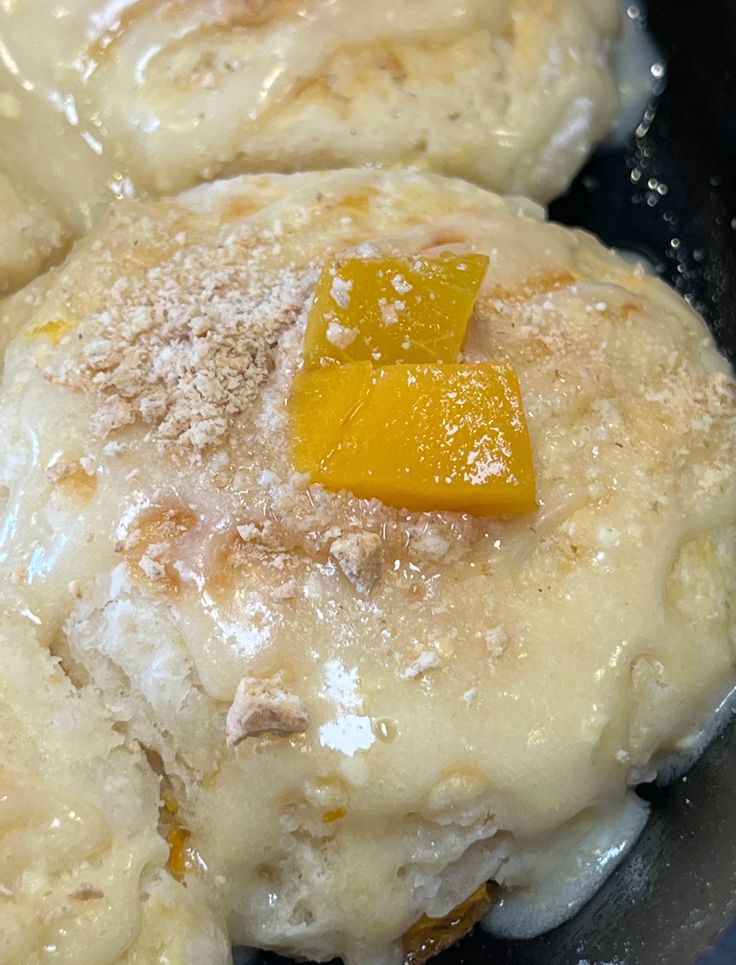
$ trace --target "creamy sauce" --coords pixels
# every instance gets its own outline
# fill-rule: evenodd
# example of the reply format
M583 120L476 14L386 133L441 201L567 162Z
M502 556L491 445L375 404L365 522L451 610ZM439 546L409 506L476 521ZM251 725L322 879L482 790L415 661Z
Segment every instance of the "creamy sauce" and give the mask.
M675 781L691 768L707 748L729 724L733 720L736 709L736 688L724 697L720 703L701 725L693 729L691 733L680 739L675 748L658 762L655 776L650 775L648 779L656 779L657 783L666 784Z
M647 821L649 807L633 793L629 791L619 808L591 809L581 813L547 839L522 848L500 870L498 881L508 890L483 922L485 928L498 937L521 939L534 937L555 927L572 917L597 891L624 858L639 836Z
M612 53L612 68L617 81L620 97L619 111L608 134L605 145L613 148L625 145L638 130L648 108L656 97L663 92L666 82L666 65L653 39L646 28L646 5L644 1L633 3L622 0L622 34Z
M309 0L307 4L284 3L264 25L245 23L251 33L242 35L216 2L201 3L81 0L49 12L46 0L31 0L21 5L6 5L0 13L0 68L6 71L0 78L0 130L3 135L0 162L23 183L27 183L79 231L87 230L112 199L179 190L192 182L191 165L216 164L237 152L237 116L255 127L291 93L300 79L315 74L340 44L359 42L368 45L404 38L432 42L503 21L508 0L454 0L450 11L445 0L402 0L402 4L354 4L344 0ZM235 57L233 69L219 69L214 86L197 83L197 58L219 55ZM32 24L44 23L44 49L29 41Z
M114 199L173 193L219 175L255 170L285 170L373 163L416 163L545 200L562 191L615 112L615 88L605 59L616 32L616 0L573 0L546 6L523 0L407 0L356 4L347 0L287 0L250 4L171 0L79 0L49 9L46 0L30 0L0 6L0 168L76 233L85 232ZM44 45L32 40L42 29Z
M531 848L524 848L502 867L497 880L510 889L483 921L484 928L502 938L521 939L534 937L573 917L593 896L635 845L647 822L649 806L630 791L619 809L585 811L555 833L548 842L535 842ZM732 690L702 725L677 742L677 746L667 753L645 773L632 775L632 779L670 783L686 773L723 728L732 720L736 703L736 690Z
M617 255L629 263L636 268L654 277L658 277L661 273L653 260L642 253L633 249L617 247L615 249Z
M545 224L539 208L511 204L465 183L417 174L363 171L245 178L194 191L179 203L123 207L52 276L33 307L18 298L6 307L8 330L22 329L8 351L0 419L0 481L9 491L0 546L3 601L49 646L58 641L108 695L128 735L157 754L173 784L186 790L179 818L189 834L183 866L229 919L232 940L317 958L339 953L360 963L389 961L398 938L424 913L441 918L489 878L516 889L501 908L507 932L545 928L573 912L626 850L645 815L626 787L654 770L707 719L733 677L731 591L736 575L736 428L728 369L696 315L663 284L608 253L588 236ZM466 343L465 358L510 360L520 374L537 466L541 510L532 518L478 520L440 514L412 515L309 486L290 466L286 398L302 356L304 314L326 249L368 244L412 252L442 249L483 251L493 260ZM303 705L310 722L303 732L225 746L226 714L243 677L276 677ZM371 597L359 597L328 555L337 530L381 533L386 565ZM251 358L238 340L243 330L277 342L273 372L245 402L214 362ZM208 424L217 445L197 449L198 410L210 378L232 407L233 417ZM97 423L111 396L121 392L119 428ZM535 888L535 905L521 912L521 888ZM272 313L275 328L255 324Z
M377 840L368 858L348 830L340 839L376 868L375 879L412 881L397 909L375 894L376 934L387 919L409 922L420 895L433 914L448 910L470 882L493 877L508 890L484 923L495 934L519 939L541 933L575 914L623 858L646 822L647 807L630 791L621 804L586 807L587 755L606 750L607 728L617 731L621 747L598 779L600 798L614 800L630 762L629 780L671 778L689 766L734 706L731 696L707 724L686 736L662 692L661 672L640 638L587 640L584 617L556 601L574 645L575 671L568 676L544 651L552 632L527 621L541 592L566 584L570 570L535 556L537 537L567 553L577 525L597 548L587 575L600 587L629 561L620 544L639 552L646 542L591 457L584 480L548 478L536 539L503 523L486 531L453 522L423 535L427 543L472 546L450 580L443 552L421 565L396 551L394 584L382 604L357 605L329 562L314 559L304 580L304 546L289 573L304 589L285 612L271 600L273 574L239 572L217 587L211 573L220 535L263 494L245 469L236 487L228 463L178 475L177 496L196 510L156 591L140 591L141 555L121 565L110 549L111 535L171 496L171 470L138 435L120 460L98 449L92 476L78 469L64 479L55 505L46 505L46 479L37 479L38 459L51 464L66 433L67 448L85 447L89 434L75 397L62 402L30 374L20 433L30 444L29 481L17 484L19 457L7 474L13 492L0 543L3 567L25 572L24 586L8 592L19 613L50 641L65 620L76 660L106 660L133 685L131 726L191 788L197 868L217 868L223 900L237 920L236 937L322 955L337 950L290 935L293 920L271 922L301 874L299 849L356 811L379 814L380 834L395 823L408 825L408 841ZM0 19L0 164L78 233L89 230L114 200L153 196L262 163L243 157L243 143L265 136L268 158L271 123L307 83L317 89L343 47L460 44L477 32L519 30L519 54L546 50L510 0L355 5L347 0L282 4L277 12L229 17L218 3L83 2L55 8L32 0L4 4ZM26 832L2 870L1 893L19 891L15 879L42 846L46 860L64 862L55 851L60 835L81 861L108 848L98 880L111 901L107 919L92 906L85 921L100 950L63 906L43 939L45 960L76 963L101 957L114 923L142 961L176 940L161 910L139 909L138 884L147 856L112 838L102 813L20 782L0 797L0 818L17 830L22 812L60 833L38 842ZM507 289L533 304L523 324L537 334L526 358L532 414L548 465L577 459L546 410L550 398L574 420L589 418L566 397L565 380L537 385L539 359L569 347L550 338L534 303L534 274L559 280L539 289L551 314L581 312L575 276L560 270L576 261L575 247L558 237L539 255L534 229L474 232L475 207L495 205L468 188L469 229L464 243L487 248ZM539 151L541 172L527 171L501 185L545 196L565 183L571 168L545 182L546 151L580 159L613 99L602 60L584 69L569 102L559 104L540 143L534 113L522 98L507 115L489 117L491 167L507 173ZM308 756L295 742L274 750L275 770L249 758L222 760L219 716L246 666L262 674L284 667L292 686L306 685L317 705ZM627 141L665 81L665 67L646 31L640 6L624 7L622 36L610 55L622 104L607 143ZM315 241L274 239L268 265L320 257L326 244L366 239L355 212L372 210L359 178L340 211L348 229L317 223ZM499 611L513 628L518 668L499 663L488 686L507 716L490 742L479 739L490 711L474 682L489 672L477 648ZM623 324L642 289L659 301L639 269L616 290L621 271L589 257L606 280L584 311L610 312ZM56 344L94 305L96 293L55 292L35 331ZM664 723L622 705L630 649L643 660L642 680L663 702ZM542 770L561 737L572 754L565 787L540 794L535 767L518 767L523 757ZM405 696L410 667L430 656L415 683L456 731L426 744L422 696ZM579 444L605 450L621 423L617 400L609 400L583 432ZM546 693L550 721L541 719L529 694L556 673L574 694L574 708ZM488 600L488 612L458 617L468 596L487 597L480 574L490 567L501 601ZM70 613L67 586L70 572L99 601ZM694 346L676 330L661 333L653 322L643 336L670 340L690 365ZM594 2L603 52L615 30L612 4ZM589 506L610 498L615 524L590 528ZM608 446L609 477L635 478L640 461L627 464ZM231 803L261 785L246 829ZM406 619L408 586L438 608ZM382 766L397 769L390 805L371 789L382 779ZM314 217L307 188L296 204L295 236ZM265 883L259 848L288 872ZM410 230L397 219L410 248L433 234L429 228ZM391 659L365 653L364 638L390 644ZM443 764L431 777L409 772L424 759ZM690 704L701 712L714 685L707 680ZM427 192L428 207L447 220L455 213ZM196 913L184 902L182 920L204 935ZM29 44L30 26L43 22L45 45ZM235 463L248 467L265 454L239 450ZM329 927L350 936L351 909ZM37 426L39 410L55 412L55 426ZM549 824L549 796L567 819ZM434 673L446 663L460 673L456 682ZM459 172L483 180L484 172L463 161ZM334 907L346 891L346 881L332 882ZM702 518L703 532L717 529L724 516ZM648 603L634 579L626 597ZM295 632L312 650L293 656ZM591 37L571 32L570 52ZM392 959L377 943L369 961ZM493 819L513 843L494 839ZM663 494L652 490L640 508L644 511ZM452 880L458 862L466 868L459 885ZM386 231L386 211L370 231ZM428 214L417 198L414 222ZM80 517L88 524L83 544L77 529ZM594 97L588 89L594 75L602 84ZM588 587L569 586L588 603ZM38 265L51 250L39 241ZM346 194L339 177L327 189ZM515 334L503 350L519 352ZM310 842L306 866L320 851ZM264 409L260 430L273 428ZM416 655L419 638L433 647ZM151 243L152 263L164 257ZM502 233L509 249L497 256ZM176 602L156 600L166 589Z

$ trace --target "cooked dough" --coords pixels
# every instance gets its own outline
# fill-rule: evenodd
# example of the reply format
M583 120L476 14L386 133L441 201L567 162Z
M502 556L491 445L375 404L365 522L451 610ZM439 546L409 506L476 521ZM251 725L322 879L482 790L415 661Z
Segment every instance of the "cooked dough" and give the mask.
M608 57L619 29L617 0L405 0L364 4L341 0L165 0L74 0L50 16L46 0L0 5L0 297L35 276L69 233L84 234L115 198L169 194L225 173L323 168L346 164L413 162L443 172L464 176L493 188L548 199L564 190L616 113L618 96Z
M619 30L618 0L283 0L72 0L50 15L47 0L0 4L0 145L0 162L20 184L26 184L80 232L112 196L172 193L225 173L298 170L370 163L418 163L492 187L545 200L563 191L610 123L619 102L608 56Z
M51 795L78 794L115 829L107 853L116 862L135 839L142 865L162 871L164 843L155 839L157 793L177 823L160 828L188 885L186 900L218 909L233 940L319 960L341 955L352 965L401 962L401 937L420 916L442 917L490 878L506 889L498 926L504 933L540 930L567 916L601 879L601 854L620 854L645 817L629 787L693 748L733 681L736 562L736 415L734 381L701 320L676 294L581 233L545 223L540 209L435 175L355 171L244 177L199 188L173 202L121 203L37 293L33 308L16 298L6 325L20 330L8 349L0 405L0 483L7 487L0 575L2 605L25 629L8 628L16 660L53 665L58 695L52 702L38 686L41 671L13 671L15 713L41 720L35 737L4 745L2 763L23 783L42 780ZM359 254L484 251L492 260L469 331L465 359L513 363L523 389L538 476L539 512L511 519L400 511L315 486L291 468L286 398L300 362L309 299L330 250L357 250ZM135 933L141 894L136 878L115 916L120 952ZM40 914L37 898L21 889L6 928ZM85 949L55 959L80 965L114 961ZM99 725L66 724L86 701L93 701ZM72 850L58 860L76 870L81 859ZM86 870L75 876L96 886L100 879Z
M200 888L191 893L166 870L168 850L159 832L159 777L152 771L138 742L125 736L120 718L104 705L109 695L101 696L80 668L77 688L35 636L35 615L28 611L0 618L0 907L0 960L6 965L39 965L46 962L196 965L229 962L229 945L221 923L209 913Z
M20 196L8 180L0 173L0 297L13 290L31 279L41 270L49 256L62 245L65 236L60 224L53 218L36 202Z

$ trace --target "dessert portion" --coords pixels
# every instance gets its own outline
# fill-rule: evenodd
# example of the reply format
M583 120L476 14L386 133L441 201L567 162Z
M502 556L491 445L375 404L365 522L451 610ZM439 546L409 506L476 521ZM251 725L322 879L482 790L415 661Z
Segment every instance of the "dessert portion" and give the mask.
M74 0L50 12L46 0L29 0L0 7L0 169L75 234L83 234L114 198L167 195L224 175L372 164L415 164L546 201L564 190L613 119L620 101L610 57L620 31L618 0L384 0L357 4L349 0L160 0Z
M179 926L167 932L151 901L178 895L184 920L200 914L213 949L189 960L223 961L221 921L231 941L322 961L341 955L349 965L422 962L484 916L502 934L530 934L558 924L586 900L641 828L647 811L630 788L697 749L714 712L733 687L734 589L736 582L736 413L734 380L700 318L672 291L582 233L548 224L534 203L505 200L464 182L415 172L354 171L243 177L202 186L172 201L122 203L73 250L62 267L6 306L5 329L11 333L0 400L0 480L5 498L0 553L0 592L11 656L2 660L2 706L30 728L36 700L40 727L3 747L0 765L21 789L42 780L48 801L81 802L101 829L70 838L61 854L45 821L27 847L48 852L70 879L102 889L106 863L134 860L115 908L116 940L100 952L92 943L43 953L43 932L22 928L26 958L99 965L182 940ZM469 483L477 462L451 460L481 423L503 441L516 480L488 471ZM16 875L2 884L14 906L0 929L39 916L49 880L24 873L22 848ZM500 480L524 497L517 506L479 510L467 500ZM432 292L440 300L450 342L426 336L441 313L420 311ZM468 431L453 450L449 404L464 400ZM359 382L358 406L316 380ZM446 457L451 469L435 481L418 470ZM403 466L406 475L405 508L389 496ZM421 452L415 416L421 411L431 442ZM451 275L462 264L479 268L465 285ZM300 406L300 393L318 386L322 401ZM38 679L56 682L54 701L39 694ZM438 487L456 498L452 510L435 501ZM302 465L303 443L318 469Z

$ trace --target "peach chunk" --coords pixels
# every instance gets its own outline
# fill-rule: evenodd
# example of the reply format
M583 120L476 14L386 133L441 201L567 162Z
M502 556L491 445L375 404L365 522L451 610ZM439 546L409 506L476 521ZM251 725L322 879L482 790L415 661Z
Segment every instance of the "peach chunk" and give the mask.
M402 362L457 362L475 300L489 263L488 256L476 254L457 255L447 252L435 257L393 257L369 259L349 258L335 260L325 268L318 284L305 335L305 361L308 370L333 361L343 363L366 360L378 365Z
M374 369L366 362L304 371L296 379L290 403L296 468L331 490L347 490L362 498L378 498L389 505L420 511L446 510L485 515L532 512L536 507L533 461L519 384L512 366L490 364L466 365L433 364L393 365Z

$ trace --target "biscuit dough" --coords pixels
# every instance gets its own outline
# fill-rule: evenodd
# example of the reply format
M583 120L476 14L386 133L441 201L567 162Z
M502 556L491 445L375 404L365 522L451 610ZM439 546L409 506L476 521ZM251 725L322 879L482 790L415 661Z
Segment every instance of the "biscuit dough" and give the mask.
M60 223L38 203L18 193L9 180L0 171L0 298L30 280L41 271L50 256L64 244L66 234Z
M29 299L10 300L1 324L12 333L0 398L0 482L5 501L0 532L0 597L4 611L1 708L34 732L0 745L0 766L45 815L79 800L86 817L80 835L58 852L47 823L15 853L18 874L3 882L14 908L0 901L0 933L26 943L28 961L40 961L43 934L32 929L48 879L24 875L38 849L52 856L80 893L113 887L114 935L101 954L91 940L52 960L80 965L114 962L147 940L135 931L150 920L150 876L208 922L214 948L222 918L232 941L322 960L341 954L350 965L401 962L401 936L423 915L442 917L493 878L511 908L499 927L517 935L552 926L584 899L605 872L595 852L622 853L646 817L630 787L696 747L713 712L732 688L736 568L736 413L733 378L699 317L668 287L612 254L585 233L547 224L536 205L505 200L464 182L414 173L355 171L244 177L201 187L172 201L121 203ZM470 326L464 360L510 362L520 377L535 457L540 510L514 519L400 511L314 486L291 468L286 398L301 361L310 296L330 252L402 253L485 252L491 261ZM364 594L335 554L352 533L380 538L380 576ZM275 693L299 725L243 735L253 693ZM105 869L133 860L134 875L104 885ZM579 855L580 878L559 862ZM186 894L164 867L168 866L186 877ZM549 886L565 879L565 902ZM90 725L74 715L89 704ZM86 867L94 850L101 874Z
M377 164L412 163L546 201L564 190L613 119L619 100L610 55L620 29L618 0L377 0L368 4L349 0L72 0L50 11L46 0L11 1L0 6L0 167L81 233L113 197L170 194L225 174Z

